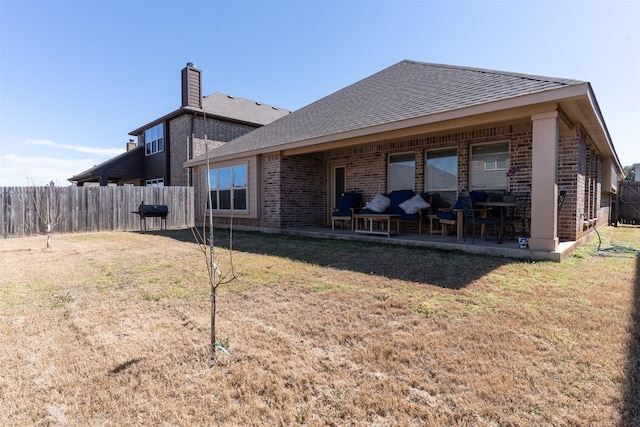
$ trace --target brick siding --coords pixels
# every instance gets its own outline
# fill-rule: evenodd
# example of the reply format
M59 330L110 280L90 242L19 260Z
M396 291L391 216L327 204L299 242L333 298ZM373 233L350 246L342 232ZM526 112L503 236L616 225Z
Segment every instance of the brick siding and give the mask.
M578 194L583 194L583 181L578 180L581 153L583 146L581 142L581 133L577 129L574 135L562 136L559 138L558 161L558 191L566 191L566 195L563 203L559 208L558 233L559 240L575 240L578 232L577 221L579 220L577 212L577 203L583 203L582 196L578 197Z
M316 226L323 223L326 215L326 188L325 169L322 154L312 154L286 157L276 154L263 157L262 167L263 173L263 191L262 226L279 228Z
M188 181L189 172L183 166L183 162L206 153L204 121L203 116L183 115L170 121L170 166L171 181L165 185L183 186L190 185ZM213 149L222 142L227 142L239 137L255 129L255 127L216 119L206 118L206 133L209 149Z
M270 228L281 228L281 189L282 185L281 164L281 154L272 154L262 157L262 226Z
M346 164L347 191L357 191L363 193L365 200L370 200L377 192L387 192L388 154L414 152L416 161L414 192L424 192L424 168L425 150L452 147L456 147L458 154L458 190L469 187L469 148L471 144L506 140L510 141L510 164L519 170L509 184L511 192L531 191L532 151L532 122L521 122L448 133L356 146L305 155L289 156L278 153L261 156L259 161L261 173L260 183L262 187L259 219L234 219L234 224L276 229L285 228L323 226L327 224L328 211L327 192L327 164L337 162ZM602 162L588 138L580 129L576 128L560 135L558 149L558 190L568 192L559 213L558 235L561 240L577 240L589 233L589 228L584 225L582 214L586 213L600 224L608 218L610 201L602 195ZM228 223L229 219L217 218L217 223ZM196 206L204 207L202 200Z
M510 140L510 158L511 166L519 167L519 173L512 181L511 191L530 191L530 180L532 157L532 129L529 122L450 133L378 144L346 148L342 150L333 150L325 153L325 161L347 160L347 190L361 192L367 200L379 192L386 192L388 167L387 155L397 153L414 152L416 161L414 192L424 192L424 150L456 147L458 155L458 189L469 188L469 175L467 167L469 160L469 145L475 143Z
M559 212L558 233L560 240L572 241L581 239L591 232L591 225L598 227L608 222L610 211L610 197L603 197L602 188L603 163L595 148L581 129L576 127L574 134L562 136L559 140L558 179L558 190L567 192L564 202Z

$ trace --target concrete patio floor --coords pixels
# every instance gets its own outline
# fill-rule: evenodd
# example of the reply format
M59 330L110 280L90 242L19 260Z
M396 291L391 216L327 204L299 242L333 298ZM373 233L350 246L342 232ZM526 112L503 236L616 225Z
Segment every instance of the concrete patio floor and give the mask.
M333 230L329 227L318 227L316 228L286 229L278 231L280 234L329 239L360 241L420 247L441 250L458 250L471 253L522 259L541 260L561 261L573 253L577 242L561 242L557 251L550 252L546 251L531 250L527 248L520 248L517 239L505 238L502 244L497 244L495 237L487 240L476 236L474 245L470 235L464 240L458 240L455 234L444 236L427 232L420 234L416 232L402 231L398 234L390 237L375 235L357 234L348 228Z

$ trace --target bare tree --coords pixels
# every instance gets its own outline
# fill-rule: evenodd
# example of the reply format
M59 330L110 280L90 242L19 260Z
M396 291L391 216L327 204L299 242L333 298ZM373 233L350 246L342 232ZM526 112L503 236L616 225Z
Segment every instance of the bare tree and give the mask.
M32 180L29 190L33 204L35 208L36 220L35 224L28 222L27 226L33 231L39 232L46 229L47 237L46 249L51 249L53 232L61 220L63 213L61 209L61 193L59 187L56 187L52 180L48 186L44 187L36 187Z
M199 232L197 228L192 228L194 237L206 259L210 290L211 306L210 316L211 326L210 340L211 352L211 367L216 366L218 361L217 354L217 349L228 355L228 351L223 344L218 341L216 325L216 316L217 304L216 293L219 285L228 283L232 281L236 278L234 270L232 253L233 249L233 208L231 212L229 235L229 251L228 270L223 274L222 270L216 261L213 216L213 207L211 187L209 173L207 173L207 186L208 190L207 203L203 217L207 219L203 221L202 232ZM206 153L207 165L207 171L210 171L210 163L209 146L206 129L206 113L203 113L204 119L204 141ZM206 212L207 206L209 209L208 216Z

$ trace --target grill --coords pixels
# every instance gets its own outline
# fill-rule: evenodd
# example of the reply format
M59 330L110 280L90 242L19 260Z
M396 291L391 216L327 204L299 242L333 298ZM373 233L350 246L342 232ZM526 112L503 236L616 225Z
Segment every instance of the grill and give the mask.
M140 230L142 231L144 226L144 231L147 231L146 218L161 218L161 229L166 229L166 220L168 213L168 207L165 205L145 205L143 200L139 206L138 211L131 212L140 216Z

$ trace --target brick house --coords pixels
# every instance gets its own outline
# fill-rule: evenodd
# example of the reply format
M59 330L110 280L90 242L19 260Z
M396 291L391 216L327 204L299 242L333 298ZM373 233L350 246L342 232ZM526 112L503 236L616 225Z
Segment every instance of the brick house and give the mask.
M328 226L330 209L342 191L359 191L368 201L378 192L386 192L403 185L417 192L437 190L451 201L461 189L483 189L530 192L531 201L530 250L542 253L558 253L561 242L581 243L593 233L593 228L607 224L612 200L622 169L591 86L588 82L515 73L426 63L404 60L254 131L213 149L209 156L209 172L206 156L197 157L184 164L192 169L196 198L195 212L204 212L207 207L207 176L224 177L224 184L214 182L213 214L218 224L233 223L243 227L274 231ZM405 171L402 184L394 172L399 166ZM504 172L513 167L519 172L508 178ZM559 204L559 192L566 196Z
M191 170L183 168L183 163L205 153L205 121L207 139L212 147L239 137L290 113L290 111L246 99L233 97L220 92L202 97L202 72L191 62L182 70L182 106L178 109L128 133L137 139L137 144L133 138L126 145L126 152L90 169L72 177L68 180L81 186L88 183L153 186L159 185L186 186L192 185Z

